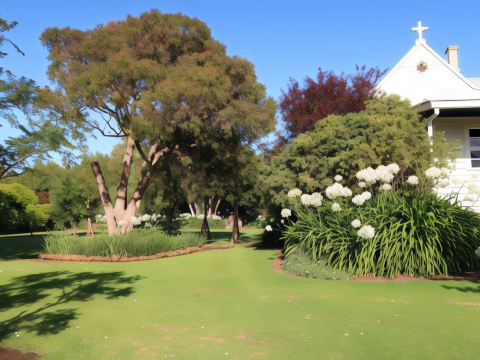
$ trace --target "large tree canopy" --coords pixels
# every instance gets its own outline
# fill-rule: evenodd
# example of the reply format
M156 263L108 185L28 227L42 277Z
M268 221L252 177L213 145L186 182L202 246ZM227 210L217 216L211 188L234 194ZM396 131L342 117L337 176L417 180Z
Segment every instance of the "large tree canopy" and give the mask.
M288 190L297 187L307 192L321 191L332 184L334 175L341 174L349 185L356 185L355 173L363 168L396 162L401 168L400 176L406 176L418 173L418 169L427 169L435 158L442 162L453 156L451 147L446 144L441 133L434 140L432 149L426 129L426 120L420 118L408 101L402 101L396 95L368 100L364 111L340 116L332 115L317 123L314 129L298 136L277 155L271 159L264 178L264 191L269 203L279 206L284 204Z
M143 195L160 163L168 158L166 154L188 155L194 149L219 138L224 142L240 140L244 143L250 143L270 130L274 124L275 103L265 96L265 88L257 82L252 64L244 59L227 56L223 45L213 39L209 29L203 22L178 14L173 15L152 11L137 17L130 16L124 21L113 22L85 31L68 28L49 28L41 36L42 41L49 51L49 75L58 87L50 92L65 106L58 114L76 124L79 129L99 131L103 136L126 137L126 146L122 172L115 205L113 206L98 163L92 164L107 217L109 232L113 233L118 223L122 221L122 232L131 228L131 218L139 209ZM141 177L129 202L126 194L133 154L136 149L145 163Z
M313 128L316 122L330 115L343 115L349 113L362 111L365 107L365 101L373 95L375 85L385 72L375 68L368 69L364 66L360 67L356 66L356 73L349 75L342 74L338 75L330 71L319 69L316 80L306 76L303 86L298 81L291 79L287 91L282 94L280 101L280 108L288 135L294 137Z

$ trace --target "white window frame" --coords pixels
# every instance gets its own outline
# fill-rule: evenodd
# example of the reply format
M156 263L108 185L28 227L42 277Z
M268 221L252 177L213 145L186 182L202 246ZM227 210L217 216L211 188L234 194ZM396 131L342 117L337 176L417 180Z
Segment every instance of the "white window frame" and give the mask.
M467 127L466 130L466 145L467 152L466 156L468 160L468 168L472 169L473 170L480 170L480 166L476 167L472 166L472 160L476 160L476 161L480 162L480 158L472 158L471 153L471 151L480 151L480 146L471 146L471 142L470 142L472 138L480 140L480 136L476 137L470 137L470 130L479 130L480 132L480 127Z

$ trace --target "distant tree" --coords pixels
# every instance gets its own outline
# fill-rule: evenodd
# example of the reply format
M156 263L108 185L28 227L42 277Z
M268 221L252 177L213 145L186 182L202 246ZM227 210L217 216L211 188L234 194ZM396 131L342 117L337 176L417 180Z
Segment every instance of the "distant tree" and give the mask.
M49 204L40 204L38 199L34 192L23 185L16 183L0 183L0 232L8 232L31 231L44 229L50 214L50 208Z
M52 205L52 214L53 220L57 228L68 228L78 226L82 219L86 219L89 215L89 206L88 199L85 194L84 189L80 183L71 176L65 176L59 183L50 193L50 201Z
M139 210L144 194L160 164L168 160L167 153L188 154L189 150L209 140L212 134L221 134L225 140L237 133L243 133L245 139L255 138L273 123L274 102L266 97L264 87L257 82L252 64L246 60L227 56L223 45L213 39L209 28L201 21L178 14L172 15L151 11L137 17L129 16L126 20L114 22L85 31L68 28L49 28L40 36L49 53L50 64L49 69L50 77L59 89L51 92L58 100L52 103L63 103L65 110L59 115L87 131L95 130L106 136L125 137L126 145L115 205L114 207L99 164L93 161L92 166L107 219L108 232L113 235L119 222L124 221L120 231L124 233L133 227L132 218ZM127 199L127 189L130 177L133 155L136 150L144 162L140 178L131 197Z
M356 73L349 75L342 74L338 75L330 71L319 69L316 80L306 76L303 84L291 79L287 91L282 93L280 101L280 109L286 129L290 138L294 137L313 128L316 122L330 115L343 115L349 113L362 111L365 107L365 101L373 95L375 86L385 72L377 68L369 68L356 66Z

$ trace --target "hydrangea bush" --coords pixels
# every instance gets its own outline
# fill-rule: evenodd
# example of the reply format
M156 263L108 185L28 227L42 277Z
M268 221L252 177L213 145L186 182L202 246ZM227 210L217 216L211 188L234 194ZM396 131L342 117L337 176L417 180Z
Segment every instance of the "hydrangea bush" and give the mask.
M446 185L448 178L448 168L430 167L422 176L410 175L404 182L399 178L400 168L397 164L367 168L356 172L357 185L353 190L340 183L344 179L339 175L335 176L335 183L324 190L325 197L320 193L304 194L297 188L287 193L292 207L282 209L281 215L284 220L283 236L286 254L299 250L308 253L314 261L321 260L334 268L356 274L394 277L400 274L428 276L442 274L457 273L480 268L480 258L476 251L480 244L480 217L471 210L460 206L457 195L439 196L431 189Z

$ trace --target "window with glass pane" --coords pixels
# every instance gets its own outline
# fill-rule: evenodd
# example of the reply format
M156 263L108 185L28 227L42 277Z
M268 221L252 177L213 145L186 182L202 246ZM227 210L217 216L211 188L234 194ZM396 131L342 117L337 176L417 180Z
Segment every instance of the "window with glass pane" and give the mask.
M469 129L469 142L470 148L471 166L477 168L475 167L480 167L480 129Z

